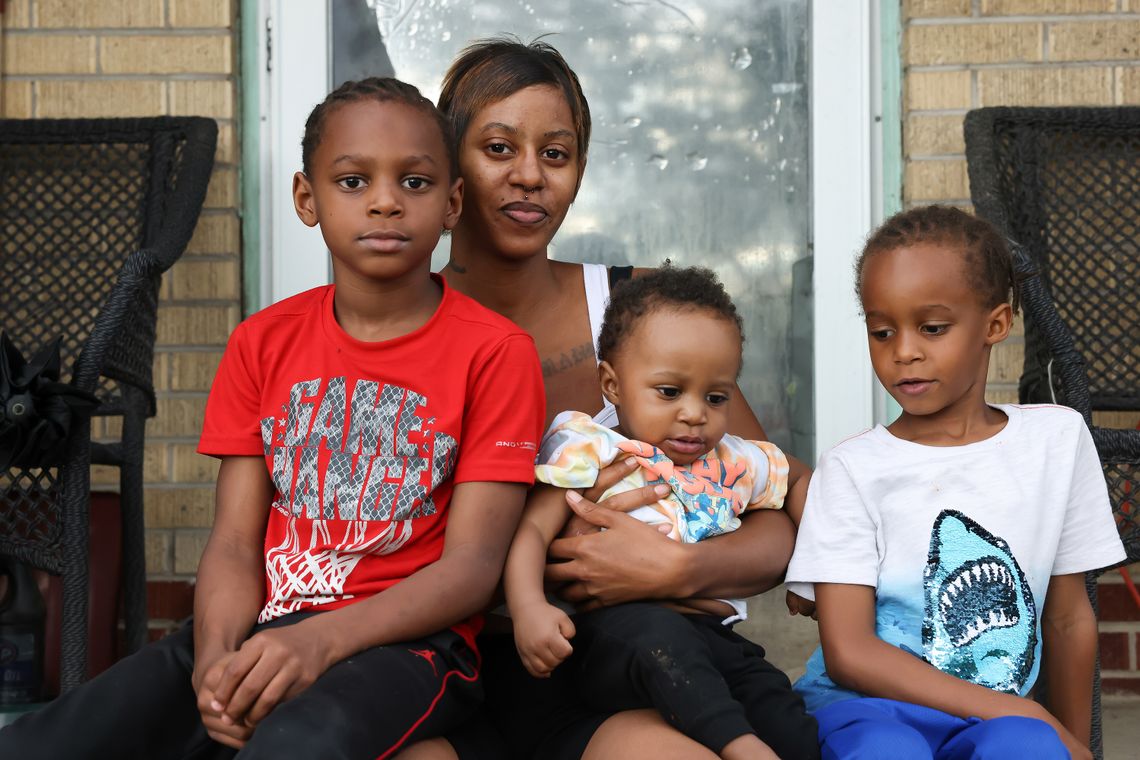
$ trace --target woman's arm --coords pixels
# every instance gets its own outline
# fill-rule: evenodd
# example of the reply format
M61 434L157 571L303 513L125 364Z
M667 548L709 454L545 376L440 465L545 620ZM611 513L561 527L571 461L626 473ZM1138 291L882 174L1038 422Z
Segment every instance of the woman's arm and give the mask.
M875 589L869 586L837 584L815 584L819 621L819 632L827 673L838 684L867 695L927 706L961 718L976 717L984 719L1016 715L1044 720L1056 730L1074 758L1089 757L1088 747L1038 703L1020 696L1003 693L943 673L924 661L878 638L875 633Z
M364 649L389 643L414 640L444 629L483 610L500 578L508 547L517 526L527 489L524 484L493 482L464 482L456 485L450 504L442 557L403 580L368 599L301 620L294 624L262 631L249 638L227 665L215 695L233 721L257 723L280 702L303 690L332 665Z
M738 597L754 595L770 589L781 581L794 545L794 526L781 511L761 510L745 513L739 530L691 545L673 541L656 529L624 513L630 507L624 503L646 498L642 488L609 498L600 506L570 491L566 497L575 514L604 531L556 539L550 546L550 557L560 561L547 566L546 579L567 584L559 593L570 602L607 606L642 599L681 599L695 597Z
M1085 745L1090 741L1092 695L1097 643L1097 622L1087 595L1084 573L1051 577L1042 618L1043 652L1043 670L1048 685L1047 696L1049 709L1065 727Z
M214 739L232 747L239 747L251 732L248 727L223 722L220 709L212 709L213 693L228 657L238 650L254 625L264 601L265 586L263 544L270 506L274 491L263 456L251 457L227 457L222 459L217 480L214 525L199 564L194 599L194 631L195 661L192 679L207 730Z

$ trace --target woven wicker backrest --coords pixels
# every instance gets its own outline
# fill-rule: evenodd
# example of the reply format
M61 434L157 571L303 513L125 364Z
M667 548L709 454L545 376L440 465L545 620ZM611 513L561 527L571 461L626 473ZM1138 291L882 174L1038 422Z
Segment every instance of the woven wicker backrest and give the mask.
M1140 108L1101 108L1011 109L997 108L973 112L967 120L967 134L971 149L971 183L983 185L974 195L980 214L1003 223L1010 236L1026 250L1042 273L1056 307L1074 335L1076 346L1088 365L1089 391L1093 410L1140 410L1140 264ZM1026 363L1038 353L1031 344ZM1032 328L1026 340L1037 339Z
M128 256L153 244L163 224L169 196L177 177L184 139L178 130L151 119L126 122L4 122L0 132L0 280L4 292L0 305L0 325L26 355L55 337L62 337L63 379L67 379ZM144 388L150 388L154 319L132 320L115 342L104 368L104 377L128 380ZM143 313L155 314L158 280L137 306Z
M62 379L101 396L99 414L154 413L152 371L160 278L187 246L203 202L216 144L216 124L209 119L160 117L136 119L0 120L0 326L27 357L56 338L61 338ZM58 543L62 523L59 493L62 469L51 463L43 467L16 467L0 473L0 549L54 569L64 560L67 548ZM73 509L86 508L86 481L74 485ZM128 399L121 391L124 383L141 391ZM119 455L142 458L141 442L137 450ZM87 445L71 447L87 457ZM86 462L75 468L85 473Z

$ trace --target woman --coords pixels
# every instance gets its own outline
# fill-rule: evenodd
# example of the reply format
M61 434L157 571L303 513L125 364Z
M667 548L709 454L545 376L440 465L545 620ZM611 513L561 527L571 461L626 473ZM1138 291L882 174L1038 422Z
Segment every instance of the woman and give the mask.
M451 259L444 272L450 285L514 321L533 336L543 364L548 420L566 408L598 413L595 418L613 425L613 409L600 395L594 347L611 281L631 272L548 260L546 251L578 192L586 165L591 116L576 75L555 49L539 41L528 45L509 39L481 40L463 51L446 74L439 105L454 125L465 192L463 214L451 237ZM740 530L711 542L681 545L622 512L658 499L649 488L612 497L598 510L592 500L633 467L618 463L606 471L576 510L580 517L551 548L550 580L566 584L561 592L565 599L585 606L610 605L646 598L728 597L756 595L779 583L792 550L795 530L781 512L763 510L746 517ZM597 714L580 704L564 679L533 680L521 667L505 622L491 620L481 641L488 697L486 722L496 724L512 755L551 758L710 758L715 756L668 725L652 710L611 715ZM492 748L482 725L444 742L420 744L400 756L407 759L501 757L505 750ZM766 439L763 429L740 395L730 431L745 438ZM789 499L803 498L807 478ZM802 472L806 467L794 459L791 466Z

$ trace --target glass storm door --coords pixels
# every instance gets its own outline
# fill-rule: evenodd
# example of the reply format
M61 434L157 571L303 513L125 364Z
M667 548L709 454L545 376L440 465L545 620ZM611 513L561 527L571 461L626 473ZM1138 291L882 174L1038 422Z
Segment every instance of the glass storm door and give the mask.
M871 0L683 0L659 1L580 0L570 3L528 0L260 0L271 36L262 103L273 125L262 133L273 167L262 175L269 188L263 207L268 275L264 303L328 281L326 253L318 234L302 226L292 214L288 177L299 167L301 126L310 108L339 82L371 75L396 76L415 85L434 102L446 66L470 40L509 32L525 41L540 37L559 49L578 73L592 111L593 135L582 189L550 251L555 259L653 267L665 262L712 267L727 286L744 318L747 337L741 387L772 440L810 463L817 449L870 424L870 381L862 326L843 283L849 280L850 259L870 224L870 201L836 201L839 210L822 226L819 220L819 170L812 156L861 153L869 158L830 168L826 178L828 199L852 186L869 197L870 116L868 95ZM835 92L827 123L812 115L813 88ZM436 270L448 261L446 236L432 260ZM827 39L827 49L812 52L808 39ZM822 253L818 243L839 238ZM819 268L826 264L828 276L820 281Z

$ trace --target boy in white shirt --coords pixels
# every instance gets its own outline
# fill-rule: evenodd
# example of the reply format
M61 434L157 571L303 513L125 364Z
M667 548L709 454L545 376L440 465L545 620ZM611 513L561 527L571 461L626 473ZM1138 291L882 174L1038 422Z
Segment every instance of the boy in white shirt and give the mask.
M816 599L821 643L797 686L819 722L823 757L873 756L878 758L1089 757L1091 698L1097 639L1096 620L1085 591L1084 572L1123 562L1125 555L1111 516L1106 486L1091 436L1078 412L1059 406L988 405L984 397L990 349L1008 335L1016 302L1011 257L1002 236L987 223L951 207L912 208L887 221L869 240L856 268L875 374L904 410L898 420L844 441L822 457L812 482L787 580L792 592ZM1048 709L1029 697L1041 669L1049 679Z

